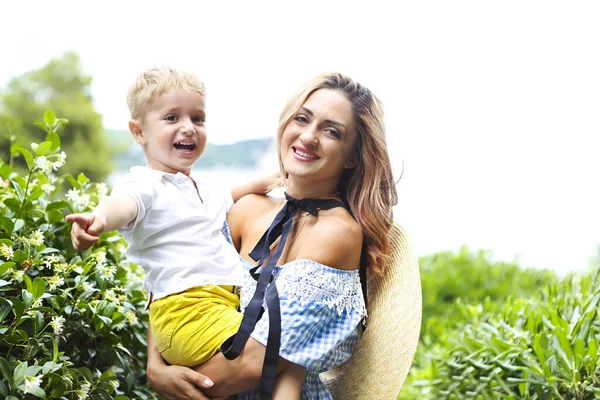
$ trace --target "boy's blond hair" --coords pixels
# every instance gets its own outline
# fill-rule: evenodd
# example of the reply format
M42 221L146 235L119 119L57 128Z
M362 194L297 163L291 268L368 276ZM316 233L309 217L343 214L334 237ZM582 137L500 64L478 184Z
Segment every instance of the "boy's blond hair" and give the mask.
M194 91L204 96L205 94L205 85L192 73L178 70L168 67L157 67L146 70L135 79L128 92L127 98L127 102L132 119L140 121L144 118L147 111L152 105L153 101L159 96L168 91L182 89Z

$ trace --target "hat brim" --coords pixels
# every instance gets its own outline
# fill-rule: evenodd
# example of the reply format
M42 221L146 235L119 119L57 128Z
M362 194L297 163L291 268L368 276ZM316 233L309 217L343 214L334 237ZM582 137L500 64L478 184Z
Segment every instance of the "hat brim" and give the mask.
M364 400L375 399L379 400L396 399L411 367L418 343L422 314L422 297L418 259L414 253L409 239L403 229L395 223L390 232L391 251L389 261L382 275L368 274L367 285L368 312L367 327L362 335L352 356L346 363L333 370L320 375L335 400L359 399Z

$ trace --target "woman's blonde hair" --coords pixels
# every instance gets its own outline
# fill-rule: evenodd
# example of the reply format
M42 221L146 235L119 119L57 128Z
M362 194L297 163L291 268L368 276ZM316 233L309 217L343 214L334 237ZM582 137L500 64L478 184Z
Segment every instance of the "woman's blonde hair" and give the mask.
M131 118L139 121L143 120L147 111L157 97L171 90L176 90L181 89L193 91L205 96L205 85L194 74L184 71L179 71L173 68L167 67L156 67L147 70L140 74L134 81L130 87L127 96L127 103L131 114Z
M341 91L351 104L357 133L352 156L357 166L345 170L338 185L338 191L348 206L352 214L361 227L364 235L362 260L368 268L376 272L381 272L389 256L390 244L388 234L393 223L392 206L396 205L398 199L386 142L384 115L381 102L370 90L350 78L339 73L331 73L317 76L305 84L288 102L281 113L277 133L277 147L282 178L286 175L283 166L280 147L284 129L312 93L322 88Z

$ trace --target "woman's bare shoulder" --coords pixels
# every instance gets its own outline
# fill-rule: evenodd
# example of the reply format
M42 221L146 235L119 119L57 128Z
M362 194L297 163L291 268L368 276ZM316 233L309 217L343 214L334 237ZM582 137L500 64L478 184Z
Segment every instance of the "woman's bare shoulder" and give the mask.
M348 270L357 269L359 266L363 240L363 233L359 224L345 209L337 208L325 212L321 211L318 221L314 226L309 237L302 246L298 254L297 258L302 259L309 259L334 268Z
M244 196L234 204L230 212L245 214L259 215L271 211L275 208L279 208L282 203L282 199L276 198L270 196L255 194L249 194Z

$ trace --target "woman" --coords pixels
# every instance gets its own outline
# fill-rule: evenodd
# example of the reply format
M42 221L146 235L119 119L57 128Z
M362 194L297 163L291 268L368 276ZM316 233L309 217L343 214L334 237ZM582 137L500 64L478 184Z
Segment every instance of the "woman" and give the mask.
M367 88L340 74L325 74L312 79L289 101L280 116L277 138L280 167L287 186L286 193L297 199L311 198L340 200L346 206L320 210L316 216L302 210L295 215L293 226L273 274L280 297L281 321L281 344L278 368L300 368L305 374L302 390L302 399L326 399L331 397L317 375L349 359L358 337L358 327L366 312L359 274L359 265L377 272L385 262L389 248L388 232L392 224L392 206L396 204L397 197L385 140L384 118L380 102ZM237 359L228 360L220 353L194 370L176 366L167 366L161 358L149 331L148 378L153 387L170 399L205 399L209 396L222 396L243 392L238 398L249 399L259 398L256 392L265 356L269 319L266 311ZM248 255L255 247L275 216L286 203L285 199L252 195L241 199L232 209L227 217L232 241L249 271L255 263ZM242 305L246 306L257 284L248 273L247 284L242 291Z

